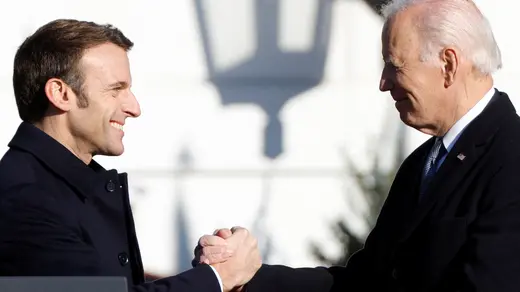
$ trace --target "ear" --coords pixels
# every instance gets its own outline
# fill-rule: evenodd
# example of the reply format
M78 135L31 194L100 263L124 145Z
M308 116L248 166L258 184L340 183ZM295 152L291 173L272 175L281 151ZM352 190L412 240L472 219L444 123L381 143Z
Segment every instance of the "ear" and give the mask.
M446 88L452 85L455 81L455 80L459 65L458 51L452 48L445 48L441 53L441 62L443 65L444 80L445 78L444 84Z
M69 93L68 87L65 82L60 79L56 78L51 78L46 82L45 87L45 93L49 101L53 106L62 111L70 111L72 103L70 98Z

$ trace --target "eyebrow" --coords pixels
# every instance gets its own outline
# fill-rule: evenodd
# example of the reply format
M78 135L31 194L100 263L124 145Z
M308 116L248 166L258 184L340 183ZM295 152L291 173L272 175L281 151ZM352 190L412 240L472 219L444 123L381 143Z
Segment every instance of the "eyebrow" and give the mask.
M129 84L127 82L123 81L120 81L113 83L107 86L107 90L122 89L128 88L129 86Z

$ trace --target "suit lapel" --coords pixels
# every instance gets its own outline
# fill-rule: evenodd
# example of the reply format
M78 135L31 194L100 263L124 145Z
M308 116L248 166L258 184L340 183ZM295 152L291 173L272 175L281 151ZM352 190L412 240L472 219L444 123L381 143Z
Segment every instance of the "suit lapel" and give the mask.
M418 195L420 191L421 184L424 166L428 155L435 142L435 138L431 138L426 142L417 154L417 156L411 164L413 164L412 169L407 178L405 184L409 185L407 192L411 195L406 199L410 201L410 205L412 208L408 215L416 210L417 207Z
M381 242L385 247L380 250L385 250L392 244L397 243L399 234L402 231L403 225L410 221L411 216L417 207L417 195L421 181L422 167L425 158L435 139L430 139L410 154L402 164L397 173L393 182L387 198L381 210L374 228L367 239L366 246L378 243L373 243L374 234L379 234L378 238L386 238Z
M474 145L464 145L464 151L459 151L454 147L450 152L446 158L422 199L412 213L409 221L405 225L402 233L400 237L400 241L405 241L424 219L437 202L443 201L456 189L459 184L472 168L479 158L483 151L476 151ZM465 156L463 160L456 158L461 154Z
M516 114L514 108L506 94L497 92L491 101L481 114L470 123L466 128L447 156L420 202L412 213L411 217L405 223L398 237L398 241L402 242L408 239L413 232L426 217L433 207L438 203L446 200L457 188L485 152L485 145L490 142L495 134L504 118L511 114ZM420 178L416 183L417 194L420 184ZM429 150L423 155L427 155Z

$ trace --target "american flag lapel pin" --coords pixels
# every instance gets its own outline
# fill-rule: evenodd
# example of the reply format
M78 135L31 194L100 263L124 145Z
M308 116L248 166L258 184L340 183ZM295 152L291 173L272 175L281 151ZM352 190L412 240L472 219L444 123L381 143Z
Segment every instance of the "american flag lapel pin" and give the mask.
M462 153L461 153L457 155L457 158L461 161L462 161L467 157Z

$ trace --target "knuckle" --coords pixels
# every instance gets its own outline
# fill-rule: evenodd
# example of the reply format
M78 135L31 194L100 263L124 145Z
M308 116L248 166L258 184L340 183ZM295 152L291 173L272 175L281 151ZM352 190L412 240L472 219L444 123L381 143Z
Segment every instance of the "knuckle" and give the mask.
M242 232L246 229L244 227L240 226L235 226L231 228L231 231L234 232Z
M218 259L222 258L224 253L225 253L225 249L222 247L205 247L203 251L204 256L208 257L212 259Z
M199 240L199 245L203 246L203 247L208 245L210 244L210 240L209 235L206 235L202 236Z
M247 239L250 235L249 231L246 229L241 227L237 227L233 233L240 237L240 238Z
M219 253L220 252L221 254L225 254L227 251L227 247L220 247Z
M213 255L215 253L213 248L209 247L205 247L204 250L204 255L209 256Z
M213 235L205 235L203 240L201 244L203 247L212 246L216 246L220 245L225 244L225 241L221 238L217 236Z
M210 262L211 263L215 262L216 260L217 262L218 257L216 255L212 254L208 254L206 257L206 260L207 258Z
M201 254L205 256L209 256L211 254L211 250L210 247L205 247L201 250Z

